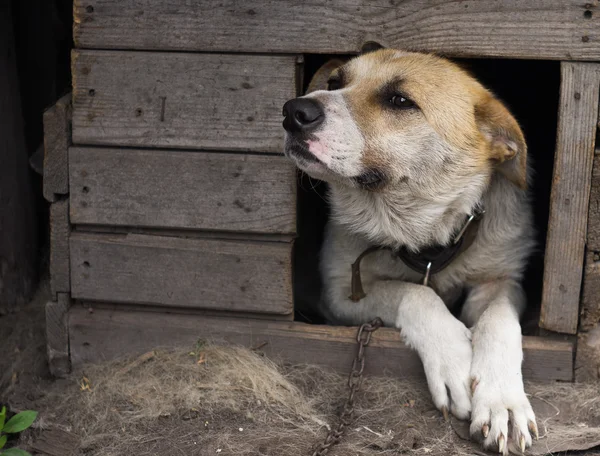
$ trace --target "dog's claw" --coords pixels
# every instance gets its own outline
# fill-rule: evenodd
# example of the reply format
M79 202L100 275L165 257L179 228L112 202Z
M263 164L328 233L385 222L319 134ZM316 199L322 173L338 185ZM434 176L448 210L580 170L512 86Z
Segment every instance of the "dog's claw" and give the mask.
M443 406L442 409L441 409L444 420L447 422L449 421L449 415L448 408L445 406Z
M500 434L499 438L498 436L498 452L500 453L504 453L505 443L505 438L503 434Z
M530 420L528 423L528 428L530 432L535 438L537 440L539 439L539 435L537 426L535 422Z
M489 434L489 426L488 424L484 424L482 427L482 434L484 438L487 438Z
M526 444L525 437L522 435L521 434L519 441L519 446L522 454L523 453L524 455L526 448Z

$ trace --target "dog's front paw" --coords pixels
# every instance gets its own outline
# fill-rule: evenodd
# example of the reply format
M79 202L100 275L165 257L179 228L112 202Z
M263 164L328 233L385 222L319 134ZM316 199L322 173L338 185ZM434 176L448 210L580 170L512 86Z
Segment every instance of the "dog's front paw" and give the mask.
M471 437L482 443L485 449L497 452L506 455L510 452L516 454L522 454L532 445L532 435L537 438L538 432L534 413L524 391L520 374L512 374L508 372L498 373L492 376L474 371L472 375L472 388L473 392L472 407L472 417L470 429Z
M443 414L447 420L449 411L459 419L468 419L471 411L470 382L470 373L472 356L471 333L460 321L449 319L444 327L439 329L436 334L429 334L427 343L420 352L429 388L434 404Z

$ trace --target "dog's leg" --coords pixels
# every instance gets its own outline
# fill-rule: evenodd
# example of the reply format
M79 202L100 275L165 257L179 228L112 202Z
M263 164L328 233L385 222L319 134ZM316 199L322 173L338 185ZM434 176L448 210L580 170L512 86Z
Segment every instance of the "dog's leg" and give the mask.
M473 397L472 404L471 436L482 442L485 448L495 450L506 455L509 451L521 455L532 443L532 434L537 436L537 427L534 413L524 391L521 367L523 358L521 329L519 321L519 315L525 305L525 297L520 285L513 281L507 280L480 285L471 290L460 319L472 328L473 356L471 371Z
M464 419L469 417L471 406L469 375L472 355L470 330L451 314L442 300L431 288L415 284L393 280L385 281L381 280L368 283L367 296L358 302L351 302L348 298L349 293L347 287L333 285L329 299L333 313L338 320L358 324L376 317L382 318L386 326L399 328L406 343L417 351L422 361L434 404L446 417L449 411L459 418Z

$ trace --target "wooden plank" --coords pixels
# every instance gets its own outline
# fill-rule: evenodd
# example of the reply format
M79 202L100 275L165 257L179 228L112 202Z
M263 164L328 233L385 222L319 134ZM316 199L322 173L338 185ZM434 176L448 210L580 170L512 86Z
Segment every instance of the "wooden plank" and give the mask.
M79 450L81 442L81 438L74 434L61 429L52 427L50 428L44 427L42 431L35 438L33 442L30 446L36 453L40 453L45 456L71 456L77 454L77 450Z
M70 268L69 245L70 228L69 215L69 199L63 199L55 202L50 205L50 214L49 218L50 226L50 282L52 295L56 298L56 294L61 292L66 293L70 292Z
M70 304L70 296L65 293L59 293L56 301L50 301L46 303L45 311L46 321L46 330L47 352L49 368L52 375L56 377L65 377L70 371L69 346L69 338L67 316Z
M185 148L200 148L281 153L283 149L282 117L281 109L285 101L296 96L296 56L256 56L209 54L91 51L72 51L73 89L73 143L79 144Z
M600 382L600 323L593 329L586 332L579 332L578 339L575 366L575 380L578 382Z
M174 238L133 234L124 236L80 233L73 233L70 240L72 296L76 299L211 309L250 312L287 314L292 313L291 243L267 243Z
M294 166L282 156L251 155L243 154L83 148L72 148L70 152L71 218L73 224L85 224L235 231L266 233L296 233L296 172Z
M552 185L548 231L545 256L544 277L540 323L541 328L564 333L575 334L577 330L588 213L598 107L600 80L600 65L588 63L573 63L563 62L560 67L562 76L556 150Z
M77 48L148 49L227 52L338 53L357 53L365 41L377 41L389 47L438 52L456 56L493 56L540 59L577 60L600 60L600 13L597 1L559 0L450 1L442 0L340 0L282 1L262 0L249 3L230 0L194 2L175 0L142 3L136 0L74 0L74 37Z
M584 276L584 280L580 320L579 325L580 331L589 331L600 325L600 252L594 251L587 251L586 258Z
M356 350L356 328L318 325L290 322L161 314L115 310L101 310L90 313L83 308L73 307L69 315L72 361L74 366L148 351L158 347L191 346L200 338L220 343L232 343L252 348L259 347L269 356L289 363L300 364L307 363L324 365L344 373L348 371ZM562 341L542 340L538 338L524 337L523 342L525 357L523 372L526 379L548 382L557 380L572 381L573 343ZM368 349L369 354L365 369L368 374L387 374L399 377L423 377L423 371L418 356L403 343L399 332L395 329L383 328L376 332Z
M575 379L579 382L600 381L600 252L591 250L587 250L584 274L583 293L578 334L578 339L575 370ZM591 202L590 204L590 214L591 212Z
M69 93L57 101L56 104L44 112L43 116L44 132L44 153L43 176L43 194L47 201L52 202L56 201L59 195L65 195L69 193L68 178L68 148L71 142L71 94Z
M589 250L600 251L600 157L599 153L600 149L597 149L595 154L592 175L590 197L588 217L587 246Z

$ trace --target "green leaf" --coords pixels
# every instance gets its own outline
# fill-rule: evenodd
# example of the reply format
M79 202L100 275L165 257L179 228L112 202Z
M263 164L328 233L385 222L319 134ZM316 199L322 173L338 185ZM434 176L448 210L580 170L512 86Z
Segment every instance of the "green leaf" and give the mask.
M31 426L39 413L35 411L24 411L17 414L10 419L5 425L3 429L3 433L17 433L21 432Z
M0 454L0 456L30 456L32 455L28 452L20 449L14 448L10 448Z
M0 449L4 447L6 443L7 439L7 437L8 436L4 435L0 437Z
M6 408L7 407L3 406L1 411L0 412L0 431L3 429L5 421L6 413Z

